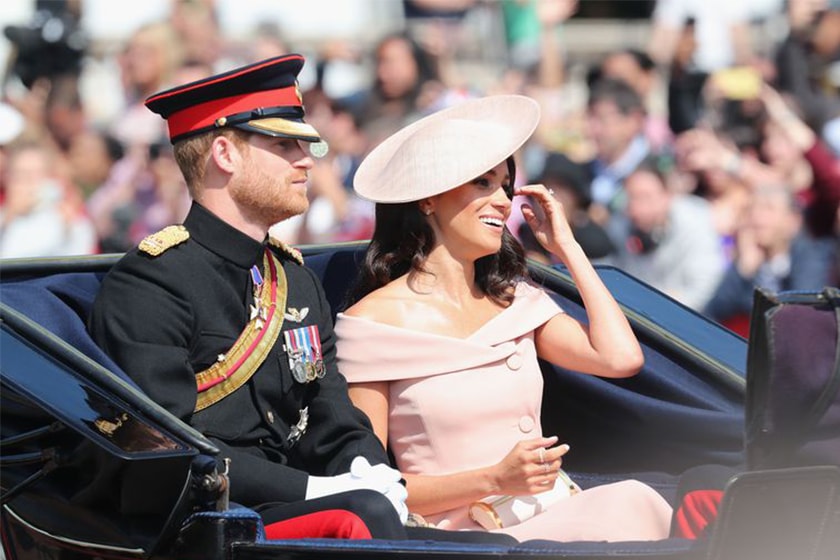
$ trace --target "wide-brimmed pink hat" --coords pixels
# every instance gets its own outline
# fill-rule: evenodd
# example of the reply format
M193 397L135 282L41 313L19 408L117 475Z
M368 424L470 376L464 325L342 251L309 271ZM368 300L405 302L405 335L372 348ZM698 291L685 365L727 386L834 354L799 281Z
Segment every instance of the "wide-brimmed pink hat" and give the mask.
M416 121L386 139L369 153L357 170L354 180L354 188L358 195L373 202L394 203L417 201L452 189L482 175L512 155L524 144L534 131L540 118L540 108L533 99L519 95L497 95L465 101Z

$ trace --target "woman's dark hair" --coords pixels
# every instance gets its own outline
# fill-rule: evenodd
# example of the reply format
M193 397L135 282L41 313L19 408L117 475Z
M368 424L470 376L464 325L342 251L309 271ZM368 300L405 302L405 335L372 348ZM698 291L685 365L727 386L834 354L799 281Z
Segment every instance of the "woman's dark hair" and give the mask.
M425 260L435 244L434 232L423 215L417 201L403 203L377 204L375 212L375 228L356 282L349 294L347 303L348 307L376 289L409 272L429 274L423 267ZM505 226L502 236L501 248L499 252L478 259L475 264L475 281L480 290L497 303L508 304L513 300L513 288L517 281L527 277L524 252L520 243ZM515 179L515 166L512 156L507 161L512 184Z

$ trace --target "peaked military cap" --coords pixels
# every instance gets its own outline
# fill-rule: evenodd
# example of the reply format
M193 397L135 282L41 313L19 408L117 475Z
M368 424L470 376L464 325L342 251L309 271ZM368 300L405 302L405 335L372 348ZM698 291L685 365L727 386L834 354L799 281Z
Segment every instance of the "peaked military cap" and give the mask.
M167 120L171 143L197 134L223 127L233 127L271 136L292 138L312 142L320 142L320 137L315 128L304 122L304 111L301 94L297 82L297 77L304 63L303 55L291 54L271 58L161 92L151 96L145 102L147 107Z

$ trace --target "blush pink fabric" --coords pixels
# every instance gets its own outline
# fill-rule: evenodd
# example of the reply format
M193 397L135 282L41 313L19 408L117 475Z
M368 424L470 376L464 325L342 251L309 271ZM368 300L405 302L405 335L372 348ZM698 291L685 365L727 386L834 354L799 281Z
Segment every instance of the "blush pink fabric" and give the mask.
M562 311L544 291L520 282L512 304L464 340L392 326L339 313L336 323L339 369L350 382L389 381L389 444L403 473L438 475L495 465L521 440L541 437L540 416L543 383L534 343L534 330ZM637 481L630 480L592 488L558 503L546 511L518 525L500 530L522 540L537 538L560 540L654 540L668 537L672 509L655 490ZM467 506L425 517L438 528L482 530L470 520Z

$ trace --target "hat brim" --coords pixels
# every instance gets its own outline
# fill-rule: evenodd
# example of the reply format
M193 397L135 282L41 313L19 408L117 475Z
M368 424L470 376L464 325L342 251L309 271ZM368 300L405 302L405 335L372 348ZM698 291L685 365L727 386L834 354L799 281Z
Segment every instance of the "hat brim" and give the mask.
M290 120L276 117L272 117L247 121L247 122L234 125L238 128L249 131L270 136L297 139L309 142L317 142L321 141L321 137L315 128L308 123Z
M465 101L416 121L386 139L371 151L361 164L354 177L354 189L361 198L380 203L399 203L416 201L448 191L482 175L514 154L534 132L541 116L539 106L533 99L519 95L498 95Z

